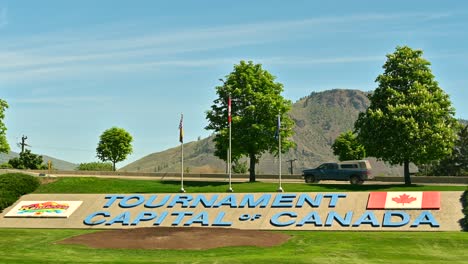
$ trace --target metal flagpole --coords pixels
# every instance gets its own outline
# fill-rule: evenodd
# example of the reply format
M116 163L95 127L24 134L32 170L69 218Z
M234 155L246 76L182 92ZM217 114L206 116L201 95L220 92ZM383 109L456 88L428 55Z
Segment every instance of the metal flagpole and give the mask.
M229 132L229 141L228 162L229 183L229 189L226 191L230 192L233 192L232 185L232 173L231 154L231 129L232 125L231 110L231 97L229 94L228 103L228 114Z
M281 140L280 127L281 125L280 114L278 114L278 124L277 124L279 148L279 187L277 190L277 192L282 192L284 191L282 187L281 169L281 165L282 161L281 156Z
M183 137L183 115L181 112L181 118L179 127L180 131L180 135L179 140L181 144L181 187L180 192L186 193L183 185L184 169L183 160L184 160L183 156L184 158Z

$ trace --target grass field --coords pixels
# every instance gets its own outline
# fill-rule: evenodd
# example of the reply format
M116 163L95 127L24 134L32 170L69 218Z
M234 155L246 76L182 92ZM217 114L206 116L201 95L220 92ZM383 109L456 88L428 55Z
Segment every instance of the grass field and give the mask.
M445 263L468 263L468 233L458 232L332 232L310 231L283 231L293 237L288 242L280 246L267 248L249 247L232 247L204 250L132 250L94 249L83 246L71 245L62 245L54 243L65 238L91 232L100 232L95 230L43 229L0 229L0 263L271 263ZM90 178L74 178L61 178L54 182L40 187L35 193L153 193L176 192L180 189L180 182ZM466 191L466 186L379 185L365 185L361 186L308 184L284 184L283 188L288 192L365 191L377 190L382 191L417 190ZM184 186L187 192L225 192L228 186L226 182L186 182ZM277 183L256 183L233 183L234 192L275 192Z
M55 242L71 236L92 232L86 230L0 229L0 263L271 263L419 263L467 263L468 234L459 232L441 233L379 232L284 232L293 236L291 240L280 246L267 248L247 247L234 247L222 248L199 251L177 250L127 250L93 249L82 246L54 244Z
M57 181L40 186L35 193L177 193L180 189L180 181L174 181L141 180L121 179L112 179L89 177L66 177L64 178L57 178ZM415 185L407 186L403 184L399 185L394 184L390 185L361 185L339 184L309 184L285 183L281 185L286 192L335 192L358 191L426 191L430 190L449 191L463 191L468 188L465 186L442 186ZM220 193L225 192L228 188L228 182L223 182L184 181L184 189L189 193L216 192ZM278 187L278 183L266 183L260 182L250 183L247 182L243 183L233 183L232 186L235 192L245 193L248 192L275 192Z

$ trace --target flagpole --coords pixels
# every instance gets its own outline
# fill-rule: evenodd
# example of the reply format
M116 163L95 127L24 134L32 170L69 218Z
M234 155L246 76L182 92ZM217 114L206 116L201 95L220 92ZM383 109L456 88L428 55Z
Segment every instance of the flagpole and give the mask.
M281 136L280 129L281 123L280 114L278 114L278 129L279 153L279 189L278 187L277 192L282 192L284 191L282 187L281 169L282 158L281 155Z
M181 143L181 187L180 192L185 192L184 185L184 177L183 160L184 150L183 143Z
M183 115L181 112L181 118L179 127L180 131L179 142L180 140L181 146L181 187L180 192L185 193L184 184L184 166L183 164L184 158L183 135Z
M229 141L228 162L229 183L229 189L226 191L230 192L233 192L232 185L232 177L231 150L231 130L232 126L231 109L231 97L229 94L228 103L228 114L229 132Z

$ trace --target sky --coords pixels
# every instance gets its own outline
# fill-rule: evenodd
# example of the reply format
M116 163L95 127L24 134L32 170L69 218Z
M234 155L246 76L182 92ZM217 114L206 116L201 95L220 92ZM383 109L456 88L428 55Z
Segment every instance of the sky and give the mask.
M44 154L76 163L97 161L96 149L100 134L114 126L124 128L133 136L133 153L123 162L116 164L120 167L155 152L178 146L178 130L180 114L184 114L185 143L209 136L212 132L204 129L207 124L206 114L216 97L215 87L221 84L219 80L232 72L233 66L242 60L260 63L284 85L283 96L293 102L314 92L337 88L356 89L369 92L377 87L375 79L381 73L387 54L394 52L396 47L406 45L423 51L440 86L450 97L458 118L468 119L468 30L468 1L284 1L280 0L258 1L187 1L109 1L105 0L55 1L0 1L0 97L9 104L4 122L7 127L7 139L13 152L20 152L18 144L24 134L33 153Z

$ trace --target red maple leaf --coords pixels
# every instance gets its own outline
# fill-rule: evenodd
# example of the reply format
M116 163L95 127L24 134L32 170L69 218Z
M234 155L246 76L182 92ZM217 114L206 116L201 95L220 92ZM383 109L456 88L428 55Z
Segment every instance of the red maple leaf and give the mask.
M397 197L392 198L393 201L397 203L400 203L404 205L405 203L408 204L409 204L414 201L418 199L414 197L412 197L408 196L410 195L404 194Z

